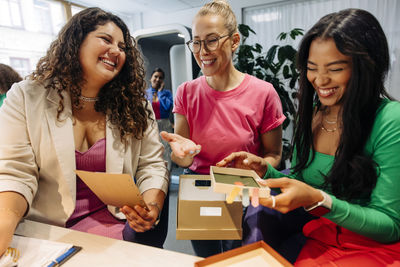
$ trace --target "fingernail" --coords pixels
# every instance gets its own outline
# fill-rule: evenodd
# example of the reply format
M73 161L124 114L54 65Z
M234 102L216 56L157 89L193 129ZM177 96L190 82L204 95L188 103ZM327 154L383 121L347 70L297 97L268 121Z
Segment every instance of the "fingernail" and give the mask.
M242 161L244 162L242 163L246 163L247 164L248 163L248 159L246 159Z
M200 153L200 150L196 150L196 153Z
M194 154L194 151L190 150L189 152L190 154Z

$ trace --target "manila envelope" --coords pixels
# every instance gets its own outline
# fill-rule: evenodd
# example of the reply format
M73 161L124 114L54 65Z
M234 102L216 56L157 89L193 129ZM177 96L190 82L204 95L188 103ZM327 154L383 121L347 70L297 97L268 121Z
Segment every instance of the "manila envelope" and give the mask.
M114 174L99 172L95 172L76 170L76 173L81 179L95 194L103 203L114 206L119 207L126 205L133 208L135 205L139 205L143 207L147 207L140 193L138 188L134 182L134 179L128 174Z

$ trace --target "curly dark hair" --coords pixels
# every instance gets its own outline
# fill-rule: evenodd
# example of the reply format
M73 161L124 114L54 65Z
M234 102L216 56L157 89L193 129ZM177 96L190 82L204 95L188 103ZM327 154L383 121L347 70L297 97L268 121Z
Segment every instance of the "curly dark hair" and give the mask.
M9 66L4 64L0 64L0 94L4 94L10 89L13 84L22 80L21 76L12 68Z
M331 39L335 42L337 49L343 54L352 58L351 78L348 83L347 88L342 100L342 105L340 113L342 125L342 132L332 168L325 179L325 187L330 187L336 197L348 200L353 199L369 199L372 191L375 187L379 170L379 166L370 156L365 154L364 148L372 130L378 108L384 98L392 99L385 90L384 83L389 67L389 51L386 37L377 19L367 11L359 9L346 9L339 12L329 14L321 18L304 36L299 47L297 62L300 73L299 88L299 108L296 121L294 141L297 151L297 163L294 167L294 172L299 172L311 163L315 155L315 150L313 145L312 120L315 106L319 111L321 106L314 88L307 78L307 65L310 45L317 37L324 40ZM312 157L309 161L309 152L312 147Z
M136 41L132 38L126 25L121 19L112 13L106 12L99 8L88 8L73 16L61 30L58 35L57 39L53 41L45 56L39 60L36 69L30 76L30 78L43 83L48 90L57 90L60 99L57 117L59 118L60 113L64 110L64 100L62 94L63 90L69 92L72 103L75 107L80 108L81 104L79 98L81 95L81 87L85 82L79 58L80 46L90 32L95 31L98 26L111 22L115 23L121 29L124 38L126 59L125 63L120 72L114 79L102 87L98 94L99 99L95 104L95 111L104 113L110 122L119 129L120 133L121 141L127 141L127 136L132 136L138 139L142 139L144 131L148 128L148 117L152 120L150 111L145 96L145 73L143 65L143 60L137 46Z

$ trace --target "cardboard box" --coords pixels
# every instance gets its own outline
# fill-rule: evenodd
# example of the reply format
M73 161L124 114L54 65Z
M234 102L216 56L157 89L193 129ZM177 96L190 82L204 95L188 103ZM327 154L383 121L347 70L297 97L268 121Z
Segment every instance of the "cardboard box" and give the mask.
M177 206L177 218L176 239L181 240L236 240L242 238L242 222L243 210L241 201L237 199L231 204L226 203L224 194L215 193L211 186L195 186L195 180L206 180L210 181L210 175L181 175L179 181L179 188Z
M234 249L229 251L205 258L206 259L196 262L195 263L195 267L218 267L233 266L237 267L262 266L278 267L287 266L291 266L293 265L289 262L273 249L263 241L259 241L251 244Z

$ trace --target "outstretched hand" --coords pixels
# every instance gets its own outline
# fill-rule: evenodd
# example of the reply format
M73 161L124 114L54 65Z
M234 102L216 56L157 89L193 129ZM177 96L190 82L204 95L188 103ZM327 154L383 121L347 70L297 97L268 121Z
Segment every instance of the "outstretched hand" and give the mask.
M242 151L243 152L236 152L232 153L228 156L216 164L216 166L221 167L230 167L237 168L254 170L260 177L264 176L268 168L267 162L262 158L250 153Z
M183 137L177 134L170 133L163 131L160 134L163 140L167 141L170 145L172 150L176 157L181 158L188 156L194 157L196 155L201 152L201 145L197 145L191 140Z

